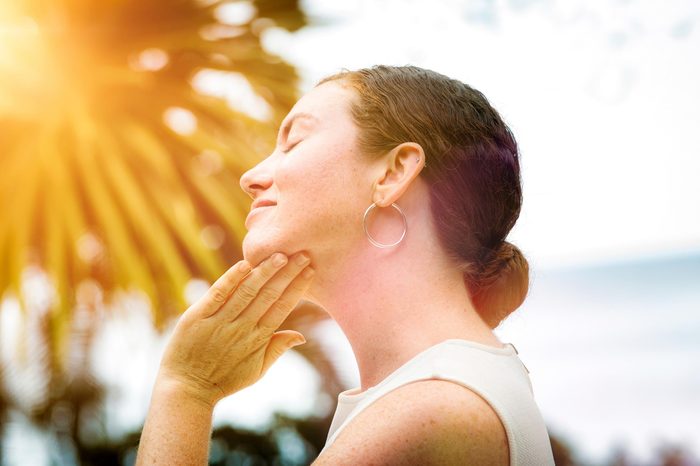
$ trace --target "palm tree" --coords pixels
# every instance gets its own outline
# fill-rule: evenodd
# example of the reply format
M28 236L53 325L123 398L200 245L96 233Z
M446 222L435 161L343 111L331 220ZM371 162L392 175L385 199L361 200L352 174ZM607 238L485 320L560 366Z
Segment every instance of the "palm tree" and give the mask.
M76 334L76 313L91 314L96 294L115 301L121 291L140 290L149 299L154 324L159 327L188 307L183 290L193 277L213 282L229 265L240 258L240 242L245 232L243 222L251 200L237 187L240 175L273 147L277 126L299 96L296 69L262 47L261 36L272 26L295 31L307 23L296 0L227 2L223 0L59 0L18 0L0 3L0 296L11 292L25 311L42 306L53 396L62 397L70 379L86 375L87 364L67 364L71 358L83 358L89 350L94 318ZM55 294L45 303L30 299L22 287L28 270L44 270ZM316 346L298 348L324 375L327 390L337 391L339 386L331 366ZM327 316L321 309L302 305L283 326L300 330ZM206 80L213 78L238 83L240 101L230 101L207 90Z

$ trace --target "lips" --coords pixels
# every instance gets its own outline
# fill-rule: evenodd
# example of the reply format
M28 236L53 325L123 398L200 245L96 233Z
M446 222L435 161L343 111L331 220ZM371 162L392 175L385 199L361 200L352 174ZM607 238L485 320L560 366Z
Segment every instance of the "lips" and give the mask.
M251 211L256 208L261 207L272 206L276 205L276 202L266 199L257 199L252 203L251 207Z
M248 228L248 223L251 217L255 212L259 212L262 209L266 207L274 206L277 204L273 201L264 199L256 199L251 206L251 209L244 223Z

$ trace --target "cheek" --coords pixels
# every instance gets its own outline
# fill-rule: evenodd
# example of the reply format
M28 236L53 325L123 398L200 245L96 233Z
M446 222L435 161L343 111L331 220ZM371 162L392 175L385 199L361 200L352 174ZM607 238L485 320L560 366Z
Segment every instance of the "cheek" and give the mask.
M243 242L243 253L245 258L253 263L257 263L277 251L291 254L303 249L312 253L341 248L364 235L362 228L362 214L371 201L371 186L365 186L359 168L343 160L342 156L351 157L356 155L351 153L340 156L337 148L333 148L324 153L306 153L280 163L275 172L278 205L275 212L267 218L258 218Z
M283 161L278 167L275 174L275 183L277 187L279 196L279 202L283 204L286 215L296 216L300 215L307 216L314 212L318 214L324 205L332 201L344 174L342 169L330 155L333 149L327 151L316 144L307 151L291 155L289 159Z

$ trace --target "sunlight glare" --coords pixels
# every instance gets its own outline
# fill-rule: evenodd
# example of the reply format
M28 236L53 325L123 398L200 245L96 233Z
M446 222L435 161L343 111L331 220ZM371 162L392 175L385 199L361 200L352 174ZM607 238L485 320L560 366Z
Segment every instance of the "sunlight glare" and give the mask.
M194 134L197 128L197 117L190 111L180 107L170 107L164 111L163 118L165 123L170 129L179 134L186 136Z
M248 1L239 1L241 2L229 3L225 3L216 8L215 16L220 22L236 26L245 24L255 17L257 11L254 5Z
M139 54L132 56L129 62L131 68L137 71L158 71L165 67L169 62L169 56L167 52L158 48L149 48L140 52Z
M245 76L236 72L226 72L209 69L205 69L196 73L192 80L192 87L198 92L205 95L211 95L225 99L230 108L234 109L260 121L269 121L272 117L272 109L266 100L259 95Z

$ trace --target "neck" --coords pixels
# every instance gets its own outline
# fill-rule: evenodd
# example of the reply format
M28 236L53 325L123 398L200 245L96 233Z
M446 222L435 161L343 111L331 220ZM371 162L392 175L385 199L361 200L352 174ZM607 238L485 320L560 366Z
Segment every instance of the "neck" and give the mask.
M351 258L346 258L319 281L313 294L314 300L320 303L339 325L350 342L358 364L362 391L376 385L404 363L423 350L446 339L454 338L470 340L498 347L503 346L485 322L480 318L470 302L461 272L455 265L449 263L446 256L434 240L434 233L427 228L413 227L402 243L392 249L377 249L368 242L355 250ZM431 222L414 222L429 226Z

